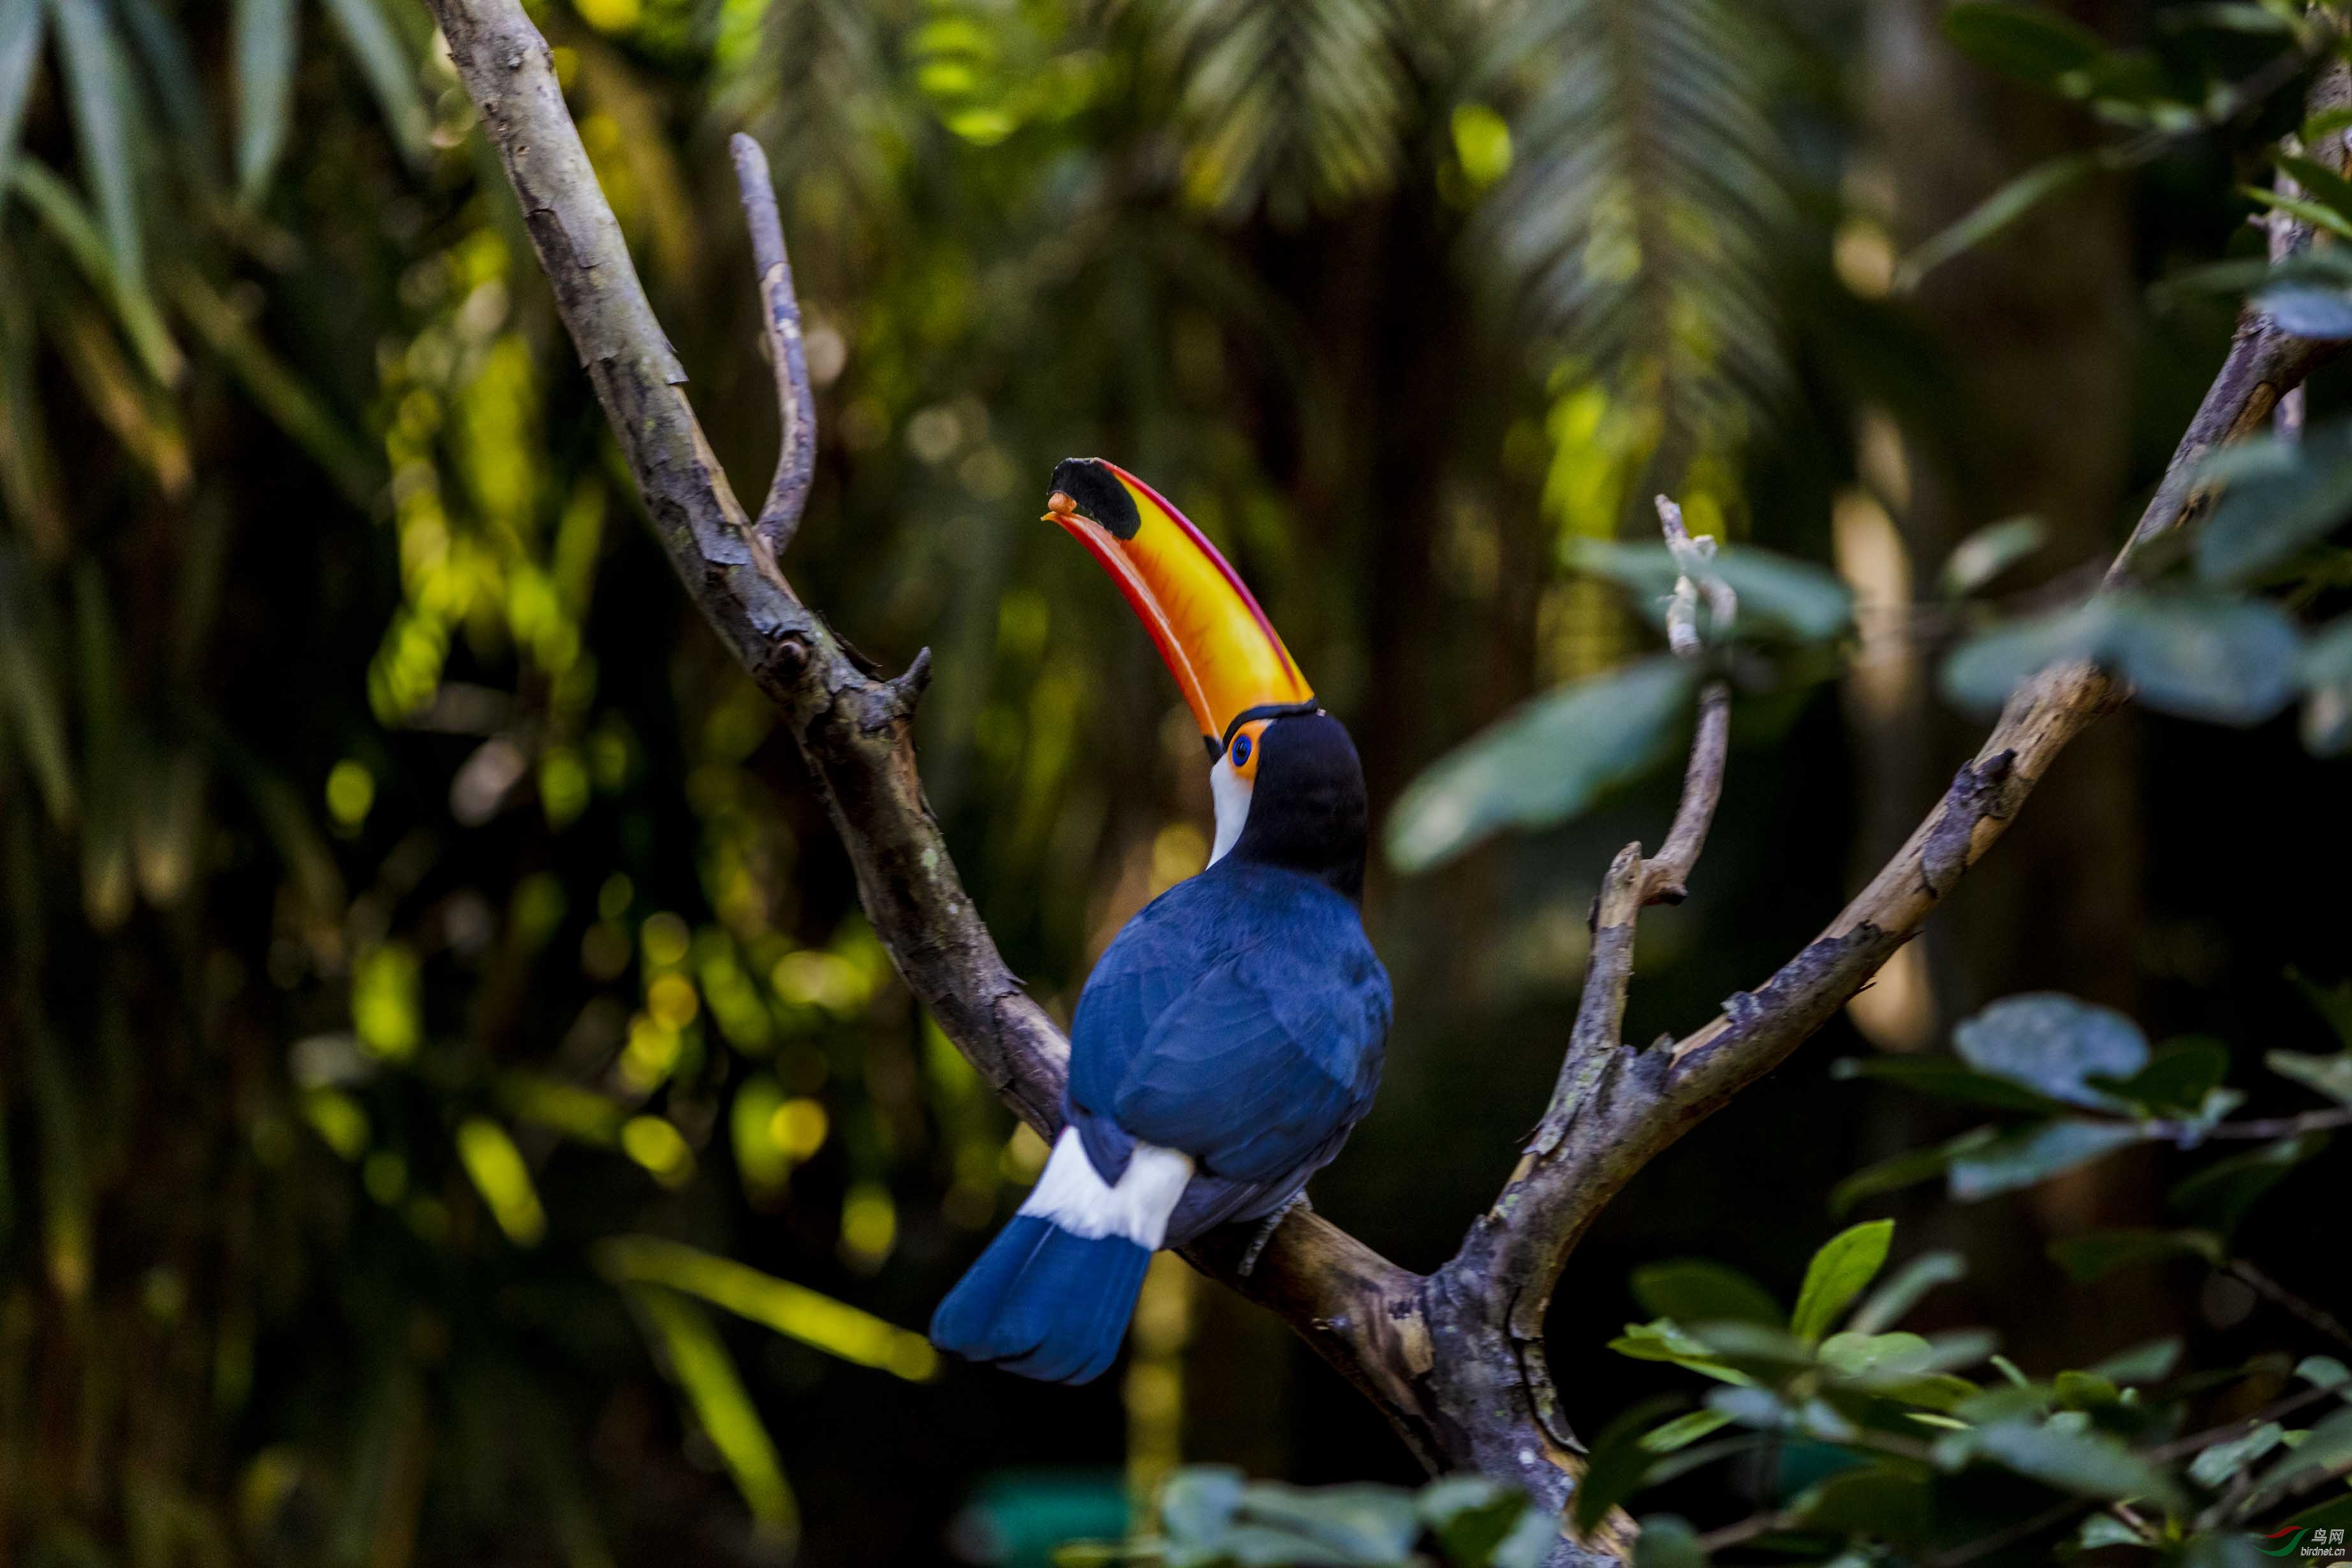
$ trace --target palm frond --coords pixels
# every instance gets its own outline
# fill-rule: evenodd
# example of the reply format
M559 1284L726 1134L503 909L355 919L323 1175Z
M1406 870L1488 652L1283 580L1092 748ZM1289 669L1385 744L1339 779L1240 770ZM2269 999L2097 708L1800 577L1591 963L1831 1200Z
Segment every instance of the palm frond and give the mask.
M1772 274L1778 239L1791 223L1788 172L1767 104L1775 81L1774 45L1731 0L1554 0L1490 12L1482 80L1510 112L1515 161L1486 201L1474 237L1532 337L1557 347L1559 394L1601 398L1612 453L1626 471L1592 500L1601 513L1730 456L1786 382L1785 350Z
M1410 62L1417 20L1403 0L1148 0L1135 8L1151 32L1151 48L1174 85L1185 192L1197 204L1237 216L1263 202L1277 221L1291 222L1383 193L1395 183L1415 94Z

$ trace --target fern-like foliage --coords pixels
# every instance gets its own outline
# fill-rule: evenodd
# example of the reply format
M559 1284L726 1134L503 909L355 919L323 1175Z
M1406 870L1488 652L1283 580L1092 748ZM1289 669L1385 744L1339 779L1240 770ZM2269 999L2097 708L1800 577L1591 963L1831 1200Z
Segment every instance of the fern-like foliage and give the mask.
M856 0L766 0L723 8L718 43L717 116L758 136L782 178L817 173L838 176L870 204L888 189L893 159L903 154L908 137L897 89L893 26L882 9Z
M1409 0L1140 0L1133 8L1150 28L1156 61L1175 85L1176 125L1183 142L1182 181L1187 196L1200 206L1238 217L1262 202L1277 222L1290 223L1386 192L1396 183L1417 98L1411 66L1412 52L1428 43L1430 18Z
M1475 231L1478 252L1534 334L1559 352L1553 437L1561 460L1549 497L1555 513L1576 532L1612 532L1628 502L1665 483L1724 492L1742 438L1785 382L1787 362L1772 275L1790 218L1788 175L1767 102L1776 81L1775 46L1735 0L1545 0L1488 8L1480 54L1484 88L1508 110L1515 150L1509 172L1487 195Z

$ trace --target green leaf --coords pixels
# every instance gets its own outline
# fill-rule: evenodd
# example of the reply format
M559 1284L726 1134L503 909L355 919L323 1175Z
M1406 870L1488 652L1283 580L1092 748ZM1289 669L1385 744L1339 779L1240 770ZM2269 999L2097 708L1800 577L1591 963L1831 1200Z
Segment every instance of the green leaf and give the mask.
M2085 70L2106 56L2106 47L2097 37L2064 16L2045 8L2013 4L1973 3L1956 5L1944 14L1945 35L1977 63L2036 86L2053 87L2066 74Z
M1635 1299L1653 1314L1689 1327L1719 1321L1757 1322L1777 1328L1787 1321L1785 1312L1760 1284L1738 1270L1703 1260L1682 1260L1635 1270L1630 1282Z
M1160 1501L1160 1526L1172 1542L1186 1546L1212 1544L1227 1531L1239 1507L1246 1481L1239 1469L1219 1466L1189 1466L1179 1469L1163 1487Z
M2242 1518L2285 1493L2305 1490L2352 1460L2352 1408L2341 1409L2310 1429L2307 1435L2264 1473L2240 1511Z
M1570 1501L1570 1521L1579 1538L1589 1537L1609 1512L1643 1485L1654 1457L1641 1440L1656 1423L1683 1402L1672 1396L1658 1396L1642 1402L1612 1420L1591 1448L1584 1475Z
M2284 1522L2291 1526L2299 1526L2310 1529L2329 1528L2352 1529L2352 1491L2324 1501L2293 1516Z
M1822 567L1751 546L1724 549L1715 558L1712 568L1738 595L1738 630L1747 635L1764 628L1800 643L1823 642L1840 635L1853 622L1853 594L1840 579ZM1664 624L1662 601L1671 595L1680 571L1664 543L1627 543L1571 535L1562 545L1562 561L1576 570L1608 579L1627 589L1654 623Z
M1855 1333L1876 1333L1888 1328L1906 1315L1917 1301L1935 1287L1958 1281L1966 1275L1965 1261L1958 1253L1939 1250L1921 1254L1898 1269L1893 1278L1877 1287L1853 1316L1848 1326Z
M1954 1160L1969 1151L1990 1145L1998 1135L1992 1128L1979 1128L1964 1134L1942 1145L1908 1152L1868 1167L1840 1183L1831 1195L1830 1205L1832 1214L1843 1215L1863 1197L1906 1186L1945 1174Z
M2299 184L2305 194L2321 202L2342 216L2352 219L2352 183L2336 171L2312 159L2273 152L2272 160Z
M2098 1512L2084 1520L2076 1533L2075 1542L2082 1550L2090 1551L2110 1546L2147 1546L2149 1542L2140 1531L2111 1513Z
M15 738L36 781L53 828L65 829L76 820L79 805L55 669L34 624L30 596L30 573L12 541L0 540L0 702L10 721L5 731Z
M1953 1100L2045 1115L2063 1109L2058 1103L2009 1079L1979 1072L1949 1059L1900 1056L1841 1059L1832 1064L1832 1076L1841 1079L1862 1078L1891 1082L1916 1092Z
M1926 1539L1932 1526L1931 1481L1915 1467L1874 1462L1846 1468L1807 1489L1790 1506L1807 1529L1860 1535L1881 1541L1913 1543Z
M2326 1390L2343 1390L2352 1384L2352 1372L2340 1361L2333 1357L2315 1355L2306 1357L2294 1367L2294 1375L2315 1386Z
M2089 1282L2125 1267L2182 1256L2196 1256L2217 1267L2226 1254L2221 1238L2208 1231L2121 1228L2092 1232L2050 1244L2047 1253L2077 1281Z
M2084 603L1981 633L1963 644L1943 665L1942 685L1948 698L1965 708L1996 709L2019 685L2053 664L2086 659L2130 681L2144 706L2179 716L2242 726L2262 722L2278 712L2294 695L2298 636L2291 620L2267 601L2179 593L2104 593Z
M2101 1360L2087 1370L2117 1385L2139 1385L2158 1382L2169 1375L2180 1358L2183 1343L2175 1336L2149 1341Z
M2347 1050L2352 1050L2352 982L2340 982L2333 987L2322 987L2297 969L2289 967L2287 976L2305 999L2321 1017ZM2352 636L2347 636L2345 677L2352 680ZM2352 632L2352 621L2343 624L2347 632Z
M2352 293L2311 284L2282 283L2259 289L2252 297L2252 302L2270 317L2280 329L2294 336L2326 341L2352 338Z
M2226 487L2197 538L2198 575L2211 583L2243 581L2279 565L2337 527L2352 510L2352 422L2333 421L2309 431L2295 444L2267 435L2232 448L2229 463L2209 458L2200 475ZM2326 335L2282 319L2281 325L2307 337ZM2332 291L2350 302L2352 293Z
M704 1312L693 1302L656 1287L635 1287L630 1297L663 1352L664 1370L686 1396L700 1428L722 1459L757 1523L764 1532L792 1542L798 1535L798 1510L773 1443L743 1385L731 1356Z
M1443 1478L1423 1488L1416 1500L1419 1513L1452 1568L1538 1568L1558 1533L1553 1521L1531 1506L1525 1493L1482 1477L1459 1475Z
M289 120L295 65L299 53L299 16L294 0L235 0L233 20L237 104L236 173L241 197L249 204L261 195L284 146Z
M1693 661L1658 655L1603 676L1539 695L1432 766L1404 792L1387 823L1386 844L1391 863L1408 874L1430 868L1465 852L1504 826L1549 827L1582 812L1606 790L1647 772L1668 756L1692 703L1697 674Z
M2096 1075L2087 1081L2091 1087L2132 1103L2155 1116L2195 1116L2226 1072L2231 1057L2227 1047L2217 1040L2190 1039L2167 1043L2143 1069L2126 1079Z
M2148 1065L2148 1048L2139 1028L2121 1013L2056 992L2035 992L2003 998L1961 1021L1954 1030L1954 1049L1963 1061L1984 1074L2024 1087L2047 1099L2094 1109L2116 1108L2115 1097L2089 1086L2092 1077L2127 1081Z
M2265 1064L2277 1072L2344 1104L2352 1105L2352 1051L2323 1055L2273 1051L2265 1055Z
M38 62L43 31L43 0L0 0L0 200L5 200L10 171L19 140L34 73Z
M2054 1121L2009 1133L1953 1160L1948 1187L1955 1201L1968 1202L2032 1185L2144 1139L2144 1134L2133 1125L2080 1121Z
M1709 1409L1687 1413L1665 1423L1644 1436L1642 1445L1648 1452L1662 1455L1678 1450L1731 1423L1731 1417L1723 1412Z
M26 153L16 161L12 186L103 297L110 300L125 334L155 380L167 387L178 382L186 361L166 328L152 298L143 288L128 284L117 269L97 225L68 184L37 159Z
M1875 1276L1885 1261L1894 1229L1892 1219L1859 1223L1830 1239L1811 1260L1790 1324L1790 1332L1806 1343L1817 1343Z
M1991 582L2011 566L2041 549L2048 538L2048 527L2039 517L2021 516L1988 525L1969 535L1949 553L1939 573L1939 587L1946 598L1961 599Z
M1243 1529L1267 1531L1307 1542L1312 1549L1307 1555L1279 1559L1286 1562L1383 1565L1405 1563L1422 1527L1412 1496L1391 1487L1360 1483L1305 1489L1276 1482L1255 1482L1245 1487L1238 1511ZM1234 1551L1230 1537L1225 1549Z
M352 55L368 82L400 152L412 168L420 166L429 152L430 117L419 87L417 63L394 29L377 0L324 0Z
M2241 193L2264 206L2288 214L2316 228L2326 230L2340 237L2352 238L2352 220L2322 202L2288 195L2256 186L2242 186Z
M2006 1419L1938 1441L1937 1453L1981 1458L2055 1489L2080 1496L2116 1500L2148 1499L2170 1505L2178 1501L2178 1492L2169 1477L2109 1433L2021 1420Z
M2049 198L2085 179L2104 165L2096 154L2080 153L2058 157L2036 165L2000 187L1977 206L1916 247L1898 265L1894 280L1898 292L1908 292L1936 267L1990 238Z
M1643 1518L1633 1554L1633 1568L1706 1568L1708 1559L1691 1523L1676 1515L1653 1515Z
M2211 1445L2199 1453L2188 1468L2190 1479L2209 1489L2220 1489L2254 1460L2261 1458L2280 1444L2284 1436L2283 1428L2275 1422L2267 1422L2239 1437Z
M1629 1358L1673 1363L1728 1384L1743 1385L1750 1381L1747 1375L1725 1364L1709 1346L1688 1335L1669 1319L1647 1324L1627 1324L1622 1334L1607 1347Z
M2326 1133L2310 1133L2268 1144L2254 1152L2224 1159L2189 1176L2173 1188L2168 1196L2172 1206L2216 1231L2230 1232L2251 1204L2284 1178L2293 1167L2323 1151L2328 1141Z
M130 75L99 0L48 0L57 28L84 176L93 190L114 271L126 288L143 292L145 286L144 250L132 156L132 116Z

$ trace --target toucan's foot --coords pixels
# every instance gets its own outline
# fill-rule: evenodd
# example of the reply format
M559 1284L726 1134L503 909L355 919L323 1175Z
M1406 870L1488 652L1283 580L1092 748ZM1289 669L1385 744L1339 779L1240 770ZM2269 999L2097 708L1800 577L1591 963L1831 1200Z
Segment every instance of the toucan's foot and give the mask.
M1245 1278L1251 1275L1261 1253L1275 1232L1294 1210L1306 1209L1311 1212L1311 1205L1305 1192L1301 1189L1261 1222L1241 1260L1238 1269L1239 1273Z

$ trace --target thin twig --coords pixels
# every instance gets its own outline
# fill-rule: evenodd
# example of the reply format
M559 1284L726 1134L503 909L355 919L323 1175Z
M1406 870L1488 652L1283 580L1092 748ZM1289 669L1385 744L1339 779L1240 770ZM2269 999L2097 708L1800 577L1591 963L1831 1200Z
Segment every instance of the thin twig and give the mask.
M2084 1500L2071 1499L2053 1505L2003 1530L1928 1558L1927 1568L1956 1568L2022 1542L2065 1521L2070 1517L2093 1506Z
M1801 1521L1801 1516L1790 1511L1762 1511L1700 1536L1697 1544L1702 1553L1708 1555L1779 1530L1788 1529Z
M2352 1349L2352 1333L2338 1319L2323 1308L2282 1285L2249 1260L2232 1260L2227 1271L2261 1295L2325 1337Z
M1720 797L1728 748L1729 683L1714 679L1701 690L1694 742L1686 768L1683 794L1672 826L1659 854L1643 862L1643 904L1676 904L1687 896L1687 880L1705 844Z
M2219 1123L2207 1127L2191 1122L2169 1121L2139 1124L2150 1138L2178 1142L2186 1146L2210 1139L2245 1140L2276 1140L2312 1133L2352 1126L2352 1108L2314 1111L2292 1116Z
M799 525L813 481L816 428L806 363L801 316L768 162L756 140L739 131L730 138L730 148L758 275L762 304L761 322L775 379L781 426L779 457L770 490L754 526L775 556L782 559Z

